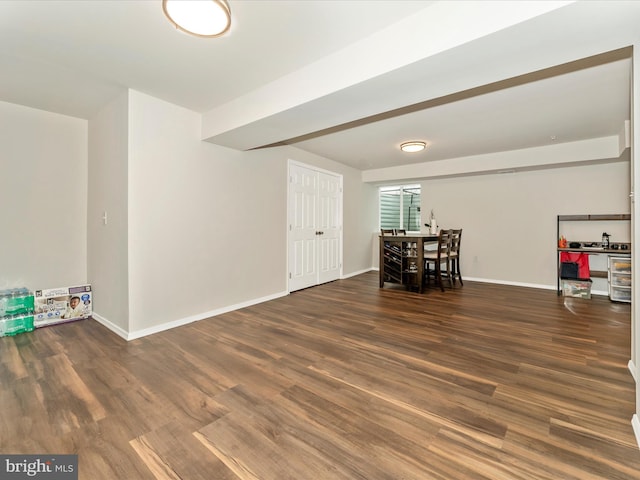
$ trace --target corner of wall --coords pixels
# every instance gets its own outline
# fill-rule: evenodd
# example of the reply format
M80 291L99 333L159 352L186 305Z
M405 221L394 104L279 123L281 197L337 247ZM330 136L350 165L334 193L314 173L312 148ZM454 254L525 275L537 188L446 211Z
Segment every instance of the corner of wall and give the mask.
M122 338L128 341L128 333L123 329L117 325L105 318L100 315L93 312L92 314L92 318L102 325Z
M637 444L640 449L640 421L637 414L634 414L631 422L636 440Z

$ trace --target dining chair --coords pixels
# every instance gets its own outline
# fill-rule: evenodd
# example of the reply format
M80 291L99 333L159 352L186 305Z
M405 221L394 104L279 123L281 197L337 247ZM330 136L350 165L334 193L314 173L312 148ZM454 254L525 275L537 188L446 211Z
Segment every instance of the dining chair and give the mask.
M425 266L424 273L427 286L430 282L430 278L433 274L434 282L438 284L444 293L444 287L443 278L446 274L451 284L451 268L450 255L452 231L443 229L438 233L438 243L436 251L425 252L424 257ZM434 264L433 273L431 270L429 265ZM443 264L445 270L443 275Z
M463 282L460 271L460 249L461 241L462 229L451 229L451 246L450 250L449 255L451 266L451 277L452 283L454 286L457 278L462 286Z
M398 235L406 235L407 232L406 229L395 229L395 234Z

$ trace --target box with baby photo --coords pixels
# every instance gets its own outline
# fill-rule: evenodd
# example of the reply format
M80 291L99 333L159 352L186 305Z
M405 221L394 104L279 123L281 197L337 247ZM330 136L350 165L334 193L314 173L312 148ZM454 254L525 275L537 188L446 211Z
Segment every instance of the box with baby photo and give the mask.
M92 293L90 284L78 286L36 290L34 296L34 327L40 327L87 318L91 316L92 312Z

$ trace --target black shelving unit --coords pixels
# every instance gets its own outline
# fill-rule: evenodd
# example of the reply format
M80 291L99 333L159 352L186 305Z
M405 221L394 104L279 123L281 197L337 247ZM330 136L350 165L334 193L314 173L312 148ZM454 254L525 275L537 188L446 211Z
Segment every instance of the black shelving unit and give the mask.
M579 243L581 246L577 248L572 248L568 246L564 248L557 247L557 294L561 295L561 278L560 273L561 267L560 262L561 252L570 252L594 254L600 254L631 255L631 245L628 243L618 243L618 249L610 248L606 249L599 247L584 247L585 244L596 244L601 245L601 243L594 241L583 241L569 240L568 243ZM631 221L631 214L585 214L581 215L557 215L557 224L556 245L560 237L561 225L563 222L588 221ZM590 277L595 278L608 278L608 271L590 270ZM621 249L623 245L627 248Z

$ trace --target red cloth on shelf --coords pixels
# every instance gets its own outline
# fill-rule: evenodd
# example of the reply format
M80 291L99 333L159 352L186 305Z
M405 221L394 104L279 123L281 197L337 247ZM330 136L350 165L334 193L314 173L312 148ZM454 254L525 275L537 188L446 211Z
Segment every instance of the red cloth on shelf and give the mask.
M560 257L560 262L574 262L578 264L578 277L581 279L590 279L589 255L585 253L567 252L561 252Z

